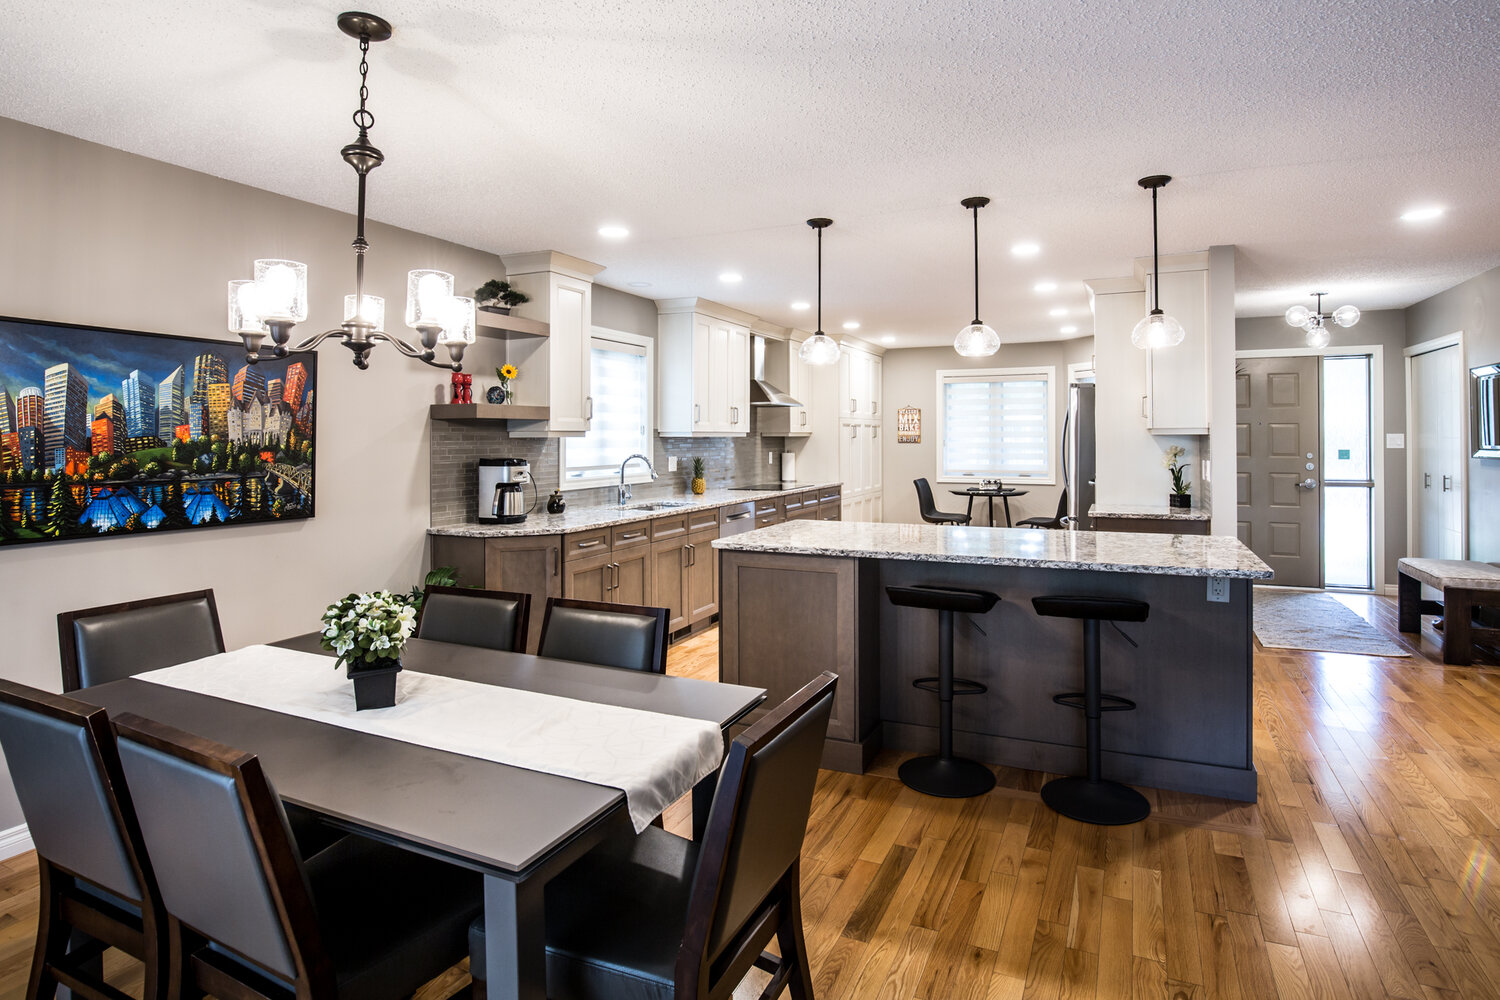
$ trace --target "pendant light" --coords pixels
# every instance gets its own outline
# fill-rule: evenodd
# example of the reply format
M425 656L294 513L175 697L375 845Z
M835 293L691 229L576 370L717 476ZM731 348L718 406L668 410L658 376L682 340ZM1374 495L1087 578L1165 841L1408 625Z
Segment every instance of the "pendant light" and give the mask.
M959 331L954 342L954 349L959 355L967 357L985 357L994 355L1001 345L1000 337L994 329L983 323L979 316L979 261L977 216L979 209L989 204L990 199L982 196L964 198L960 205L973 212L974 244L974 281L975 317L971 324Z
M1183 342L1186 331L1176 319L1163 313L1160 301L1159 278L1159 246L1157 226L1157 194L1159 189L1167 185L1172 178L1167 175L1153 175L1139 179L1138 183L1142 188L1150 190L1152 195L1153 235L1152 309L1149 314L1136 324L1131 335L1131 344L1140 349L1156 349L1174 346Z
M1321 298L1329 293L1315 292L1310 294L1316 298L1316 308L1310 311L1305 306L1296 305L1286 310L1285 319L1289 325L1300 327L1306 331L1306 343L1309 347L1322 349L1330 344L1331 332L1327 325L1329 320L1344 328L1354 326L1359 320L1361 314L1358 308L1352 305L1341 306L1330 314L1323 314L1321 310Z
M838 363L840 356L839 344L822 330L821 319L822 236L823 230L832 225L832 220L827 218L813 218L806 220L806 224L817 231L818 249L817 280L817 327L814 335L803 342L799 350L799 356L802 362L809 365L828 366Z

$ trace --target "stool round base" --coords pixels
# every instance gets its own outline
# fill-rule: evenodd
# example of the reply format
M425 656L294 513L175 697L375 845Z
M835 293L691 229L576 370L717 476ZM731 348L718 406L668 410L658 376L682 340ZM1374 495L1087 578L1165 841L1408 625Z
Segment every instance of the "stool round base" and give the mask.
M1150 815L1150 804L1141 794L1125 785L1111 781L1092 782L1083 777L1065 777L1050 781L1042 787L1040 794L1044 803L1059 814L1081 822L1097 825L1123 825L1142 821Z
M995 786L996 778L992 770L977 762L962 758L943 758L935 756L912 758L901 764L897 774L903 783L914 790L933 796L955 798L972 797L984 794Z

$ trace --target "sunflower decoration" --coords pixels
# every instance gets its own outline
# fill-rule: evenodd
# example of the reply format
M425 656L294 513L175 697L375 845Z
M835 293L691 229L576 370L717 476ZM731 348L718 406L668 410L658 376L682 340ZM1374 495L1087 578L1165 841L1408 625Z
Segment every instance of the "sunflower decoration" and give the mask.
M492 387L487 394L487 401L494 403L505 403L512 401L513 393L511 383L519 374L517 367L508 363L494 369L500 385Z
M517 368L513 365L509 364L505 364L496 370L497 374L501 381L507 383L516 378L519 373Z

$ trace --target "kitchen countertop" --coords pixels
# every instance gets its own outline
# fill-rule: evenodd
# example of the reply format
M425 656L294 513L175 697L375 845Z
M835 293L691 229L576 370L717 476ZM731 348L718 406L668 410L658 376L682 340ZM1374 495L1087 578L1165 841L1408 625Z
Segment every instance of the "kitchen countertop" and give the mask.
M830 521L791 521L712 542L717 550L829 556L1183 576L1259 579L1272 578L1272 570L1236 538L1215 536L1043 530Z
M1210 520L1210 512L1198 507L1184 508L1176 508L1165 505L1096 504L1089 509L1089 517L1205 521Z
M681 506L649 511L609 504L569 505L562 514L550 514L545 511L545 496L538 505L539 509L520 524L488 524L472 523L428 528L428 535L484 538L493 537L515 537L560 534L664 517L700 510L842 485L836 482L808 482L778 490L755 491L714 488L699 497L694 495L634 499L628 505L667 501Z

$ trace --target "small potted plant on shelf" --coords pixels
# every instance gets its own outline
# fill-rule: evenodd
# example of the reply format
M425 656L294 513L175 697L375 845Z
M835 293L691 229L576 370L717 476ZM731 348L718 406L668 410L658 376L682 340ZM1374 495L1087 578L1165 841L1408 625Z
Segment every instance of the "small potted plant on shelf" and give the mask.
M507 363L495 369L496 376L500 384L489 388L486 392L486 401L493 404L503 404L511 401L513 394L511 383L518 376L519 371L514 365Z
M1164 455L1163 466L1169 470L1172 481L1172 492L1168 495L1169 506L1176 508L1188 508L1192 507L1191 482L1186 479L1187 464L1178 462L1185 453L1185 448L1173 444Z
M492 279L477 289L474 295L478 309L503 315L510 315L511 309L530 300L529 296L513 288L504 280Z
M344 666L348 678L353 682L357 710L392 707L395 703L396 677L401 668L401 654L416 625L416 611L410 601L384 590L371 593L352 594L328 607L322 618L322 647L336 654L335 667Z
M691 490L694 495L702 495L706 492L705 461L700 457L693 459Z

